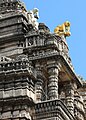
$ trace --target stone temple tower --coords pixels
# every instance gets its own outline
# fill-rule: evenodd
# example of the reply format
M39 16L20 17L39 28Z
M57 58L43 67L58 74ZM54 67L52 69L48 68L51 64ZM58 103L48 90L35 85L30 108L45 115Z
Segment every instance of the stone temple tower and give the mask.
M70 35L69 30L65 22L62 26L58 26L55 30L55 33L51 33L48 27L43 23L37 23L38 15L38 9L36 8L28 12L25 7L24 3L19 0L0 0L0 120L86 120L86 99L84 91L86 87L86 82L83 81L75 74L73 66L71 62L71 59L68 52L69 52L68 46L66 41L66 37ZM64 27L68 31L65 34Z

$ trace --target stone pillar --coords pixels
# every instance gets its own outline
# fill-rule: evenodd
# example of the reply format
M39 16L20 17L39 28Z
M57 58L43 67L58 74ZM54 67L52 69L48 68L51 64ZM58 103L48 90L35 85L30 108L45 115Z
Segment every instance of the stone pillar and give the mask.
M66 101L67 107L72 114L73 116L74 114L74 93L73 84L71 83L67 83L66 88Z
M47 66L48 73L49 77L48 82L48 96L49 100L54 99L58 99L58 73L59 71L58 69L58 65L59 64L55 63L55 61L51 60L53 61L48 61Z
M38 102L42 101L42 97L43 87L42 89L43 82L43 78L41 69L39 64L36 65L37 73L37 77L36 90L36 102Z

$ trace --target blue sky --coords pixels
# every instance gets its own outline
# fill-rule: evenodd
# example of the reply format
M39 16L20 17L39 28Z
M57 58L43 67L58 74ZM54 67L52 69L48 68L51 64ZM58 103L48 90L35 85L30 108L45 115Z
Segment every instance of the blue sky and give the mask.
M86 0L54 0L21 0L26 3L25 4L28 11L29 10L34 8L38 8L39 9L39 13L40 19L39 17L39 22L44 22L50 29L52 33L54 29L57 25L61 24L66 21L66 20L71 22L71 36L67 38L67 42L69 47L69 53L72 60L73 65L75 69L76 74L81 75L85 80L86 78L86 42L85 38L86 36Z

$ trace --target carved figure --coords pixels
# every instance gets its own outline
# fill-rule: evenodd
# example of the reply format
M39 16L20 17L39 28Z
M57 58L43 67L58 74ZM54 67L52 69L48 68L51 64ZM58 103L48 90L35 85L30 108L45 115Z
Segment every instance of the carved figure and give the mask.
M32 11L34 15L34 17L38 19L39 17L39 12L38 14L39 10L36 8L35 7Z
M31 23L34 27L34 28L38 29L38 24L37 19L39 18L38 11L40 11L36 8L34 8L34 9L29 11L27 14L28 20L30 25Z
M67 21L65 22L61 25L58 25L54 30L55 33L60 36L63 35L66 37L70 36L71 35L70 30L70 23L71 22Z

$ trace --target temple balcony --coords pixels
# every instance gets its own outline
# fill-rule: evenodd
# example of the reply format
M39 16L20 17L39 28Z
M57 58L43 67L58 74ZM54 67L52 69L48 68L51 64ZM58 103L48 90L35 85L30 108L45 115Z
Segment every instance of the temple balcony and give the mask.
M48 46L54 46L54 50L55 48L59 53L60 55L64 57L64 58L71 67L73 71L73 69L74 69L72 64L71 59L69 56L69 51L67 43L65 38L59 37L60 36L56 36L53 34L49 36L47 40L45 40L45 45Z
M44 35L40 35L40 33L39 33L34 36L33 37L29 35L25 36L27 37L26 40L26 47L24 49L24 53L28 52L29 55L30 53L30 59L38 59L54 56L62 56L74 72L73 64L72 66L71 58L69 56L69 51L65 38L64 39L58 36L55 36L55 34L51 34L47 33L44 37Z

